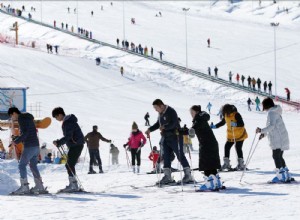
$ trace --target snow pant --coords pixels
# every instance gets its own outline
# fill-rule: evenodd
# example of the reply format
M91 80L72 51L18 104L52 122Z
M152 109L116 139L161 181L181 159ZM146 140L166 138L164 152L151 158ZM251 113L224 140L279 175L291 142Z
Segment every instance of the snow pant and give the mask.
M248 104L248 111L251 111L251 106L252 105Z
M261 111L258 104L257 106L256 104L256 111Z
M92 168L95 162L95 160L96 160L100 168L101 166L102 168L102 163L101 161L99 149L89 149L90 161L90 171L94 169Z
M163 148L163 152L164 168L171 168L171 165L173 153L174 152L177 158L181 164L183 168L190 167L188 162L183 151L183 137L181 136L174 135L163 139L162 142Z
M283 158L283 153L285 152L280 149L275 149L277 150L273 150L273 156L272 154L275 164L276 168L281 169L279 168L286 167L286 164L284 159Z
M145 119L146 123L145 121L145 126L150 126L150 123L148 119Z
M85 145L81 144L73 147L70 147L67 156L67 161L65 166L66 166L68 174L71 177L75 175L76 175L76 173L75 166L80 156L84 146Z
M217 170L218 169L213 169L211 170L206 170L204 171L204 175L208 177L208 176L212 175L216 175L218 173Z
M29 166L34 178L40 178L40 174L38 169L37 167L39 152L39 147L37 146L35 147L24 148L24 149L21 155L19 165L18 165L20 173L20 177L23 179L27 178L27 170L26 168L29 162Z
M239 141L235 143L235 147L237 154L238 158L243 158L242 145L243 147L243 141ZM229 142L227 141L225 145L225 156L223 156L229 158L230 156L230 150L231 148L234 144L234 142Z
M290 93L288 93L287 96L287 101L290 101Z
M112 165L117 164L118 165L119 164L118 161L118 156L112 156Z
M140 166L141 162L141 148L137 153L138 148L136 149L132 149L131 147L132 166L135 166L135 159L137 162L137 166Z

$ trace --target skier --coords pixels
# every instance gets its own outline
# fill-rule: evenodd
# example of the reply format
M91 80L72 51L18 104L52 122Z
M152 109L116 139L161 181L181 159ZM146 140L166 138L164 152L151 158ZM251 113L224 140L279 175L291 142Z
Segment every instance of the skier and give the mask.
M289 138L288 133L282 118L282 109L279 105L275 105L271 98L265 98L262 103L263 107L263 111L268 111L267 123L265 128L257 128L255 133L261 133L259 138L261 139L268 135L269 144L273 152L273 158L275 163L276 169L276 176L272 179L271 183L286 182L290 182L292 179L283 157L284 150L289 150Z
M218 68L216 67L214 68L215 76L217 79L218 77Z
M111 149L110 148L110 153L112 156L112 165L116 165L114 164L118 165L119 164L118 159L119 154L119 150L115 145L111 143L110 145Z
M253 106L253 103L251 99L249 97L247 101L248 107L248 111L252 111L251 106L252 104Z
M94 13L92 10L91 13L92 18Z
M208 67L208 75L211 76L211 69L212 68Z
M243 75L242 74L241 78L242 84L244 88L244 86L245 76Z
M116 43L117 41L117 45L119 48L119 38L117 38Z
M290 90L287 88L285 88L285 89L287 96L287 101L290 101Z
M259 105L260 107L260 98L259 100L258 95L255 100L256 106L256 111L261 111Z
M12 147L19 143L23 142L24 146L23 151L21 155L19 163L20 179L21 187L12 193L17 195L28 194L32 193L43 194L48 193L44 187L40 173L37 167L39 152L39 142L36 129L34 122L34 118L31 114L27 113L21 113L18 108L14 107L10 107L7 114L11 117L12 121L18 121L19 125L20 132L20 136L13 136ZM31 189L29 189L29 185L27 177L27 167L30 162L30 166L29 166L34 178L35 186Z
M58 54L58 47L60 46L56 45L54 46L56 54Z
M158 166L157 165L160 155L159 151L158 151L156 146L154 146L153 149L148 158L153 162L153 170L155 173L156 169L159 173L159 170L157 170Z
M198 139L199 143L199 171L204 171L204 176L205 182L202 186L201 184L199 189L203 191L208 190L216 190L222 188L222 183L220 180L217 169L221 168L219 153L218 143L213 132L208 123L210 116L205 112L201 110L201 105L195 105L190 108L190 113L193 119L193 125L189 132L192 139L196 135Z
M257 80L258 91L260 92L261 90L261 79L259 77Z
M154 53L153 47L151 47L151 57L153 57L153 51Z
M96 65L100 65L101 63L101 59L102 58L98 57L94 60L96 61Z
M231 170L230 159L229 161L230 155L230 151L231 147L235 144L236 152L237 150L238 160L238 164L236 168L233 170L242 170L245 168L242 148L244 140L248 138L248 136L246 130L244 126L244 122L239 112L238 114L237 108L233 105L227 104L223 106L223 112L222 110L223 117L222 121L217 124L212 126L212 128L218 128L226 124L227 126L227 141L225 145L225 150L224 163L221 168L221 170L228 169L226 170Z
M266 80L263 85L264 87L264 92L266 93L267 92L267 88L268 84Z
M120 71L120 72L123 77L124 71L124 70L123 66L121 66Z
M50 53L53 53L53 49L52 45L49 44L49 49Z
M148 112L147 112L145 116L144 115L145 122L145 126L150 126L149 118L150 116Z
M54 28L56 28L56 20L54 20Z
M70 7L66 8L68 9L68 13L70 13Z
M229 73L229 82L232 82L232 77L233 75L231 71Z
M163 55L165 54L161 51L158 52L160 56L160 60L162 60L162 55Z
M249 75L247 79L248 83L248 88L251 88L251 84L252 80L250 76Z
M208 109L209 113L210 115L211 113L212 104L209 102L206 108Z
M160 130L162 136L162 140L161 140L163 148L164 172L164 176L159 182L159 184L169 184L174 182L174 181L171 175L171 156L174 151L178 160L181 164L183 168L184 172L184 176L182 180L183 183L188 183L194 180L191 175L191 170L188 162L183 152L183 139L179 132L180 127L177 114L175 110L169 106L164 104L162 100L157 99L152 103L154 108L159 114L157 122L149 128L146 132L147 137L149 137L150 133L158 129Z
M108 143L111 143L111 140L109 140L103 137L98 131L98 128L95 124L93 127L93 131L87 134L84 138L84 139L87 144L88 150L89 148L90 162L89 170L88 174L93 174L97 173L93 170L94 159L96 159L99 167L99 173L103 173L102 167L102 163L99 150L99 141L101 140Z
M61 28L64 29L64 23L61 23Z
M269 95L272 95L272 84L270 80L268 84L269 91Z
M127 143L123 145L124 147L129 146L131 152L132 162L132 167L133 173L140 173L141 155L141 149L146 143L146 139L142 132L138 129L138 124L137 126L136 122L133 122L132 127L132 132ZM137 167L135 167L135 159L137 162Z
M81 154L82 150L84 146L84 136L78 124L78 120L75 115L71 114L70 115L66 115L62 107L57 107L53 109L52 114L53 118L60 122L64 122L62 124L63 138L53 141L54 145L59 148L66 144L69 150L67 154L66 168L68 173L69 179L69 185L63 189L59 191L63 192L72 192L81 190L78 185L76 173L75 166Z
M239 73L237 73L236 78L237 84L239 84L240 77Z
M208 48L210 48L210 38L207 39Z
M188 129L186 124L185 124L182 129L183 141L183 149L184 153L191 151L194 151L192 144L191 137L190 139L189 133L189 129Z
M49 44L46 44L47 51L49 54L50 46Z

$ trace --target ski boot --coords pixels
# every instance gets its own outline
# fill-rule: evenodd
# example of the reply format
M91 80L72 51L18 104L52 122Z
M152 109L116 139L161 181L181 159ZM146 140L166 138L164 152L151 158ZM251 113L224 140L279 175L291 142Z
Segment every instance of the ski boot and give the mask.
M208 176L210 177L204 176L205 183L201 185L200 184L199 190L200 192L207 191L217 191L218 189L215 184L216 179L217 178L213 175Z
M191 169L188 167L184 168L183 167L184 174L184 178L183 176L182 182L185 184L193 182L194 180L191 174Z
M238 158L238 164L236 168L234 168L238 171L241 171L245 169L245 166L243 158Z
M136 169L134 165L132 168L133 173L136 173Z
M67 186L63 189L59 190L59 192L64 192L68 193L77 192L81 191L81 190L78 185L76 178L74 176L70 176L69 179L69 185Z
M232 169L230 163L230 161L228 157L224 157L224 159L223 157L224 163L221 168L220 171L229 170L231 170Z
M171 169L169 168L164 168L164 175L162 179L158 182L157 181L156 185L167 185L172 183L176 183L175 182L171 176Z
M137 166L137 172L139 175L140 171L140 166Z
M92 170L89 170L88 174L96 174L96 170L95 172L92 168Z
M281 169L276 168L276 175L271 181L271 183L275 183L288 182L287 175L286 177L286 172L284 168L279 168Z
M11 195L23 195L30 194L29 184L27 178L20 178L20 180L21 186L19 187L20 188L10 194Z
M102 167L103 166L99 166L99 173L104 173Z
M47 194L48 192L44 186L43 185L42 179L40 178L34 178L35 185L34 187L30 189L30 192L33 194Z
M291 175L289 172L289 171L288 167L284 167L286 178L287 176L287 182L295 181L295 180Z

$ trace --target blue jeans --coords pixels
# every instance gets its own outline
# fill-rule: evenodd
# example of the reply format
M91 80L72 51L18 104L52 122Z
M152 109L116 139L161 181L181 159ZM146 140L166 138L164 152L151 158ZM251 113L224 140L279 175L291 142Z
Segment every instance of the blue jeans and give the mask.
M40 178L40 174L38 169L37 167L39 152L40 150L38 146L36 147L34 147L24 148L23 152L22 152L19 164L20 177L24 179L25 178L27 178L27 170L26 168L29 162L29 166L34 178Z
M163 139L163 144L162 142L163 148L163 154L164 164L164 168L171 168L172 156L173 155L172 152L174 152L177 158L180 162L183 168L190 167L188 162L183 151L183 139L181 135L180 138L178 138L176 135L169 137ZM180 150L179 151L178 146L180 146ZM178 144L178 139L179 139L179 143Z

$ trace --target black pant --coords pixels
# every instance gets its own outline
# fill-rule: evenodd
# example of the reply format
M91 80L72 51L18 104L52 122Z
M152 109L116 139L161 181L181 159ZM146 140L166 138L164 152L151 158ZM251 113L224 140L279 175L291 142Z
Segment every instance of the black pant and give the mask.
M235 147L238 157L239 158L243 158L242 145L243 147L243 141L238 141L237 143L236 141ZM229 158L230 156L230 150L231 148L234 144L234 142L229 142L227 141L225 145L225 157Z
M278 168L278 169L286 167L285 160L283 158L283 153L285 152L280 149L275 149L277 150L273 150L273 157L275 164L276 168Z
M217 173L217 169L212 169L214 170L206 170L204 171L204 175L208 177L209 176L212 174L212 175L216 175Z
M90 161L90 169L91 171L94 163L95 163L94 160L96 159L99 166L100 167L102 168L102 163L101 161L99 149L89 149Z
M67 156L67 161L65 167L66 165L67 171L69 176L74 176L74 173L76 176L76 173L75 166L81 154L82 150L84 146L83 144L81 145L77 145L73 147L69 148L69 150Z
M138 149L131 149L132 165L133 166L135 166L135 160L137 160L137 166L140 166L141 162L141 149L137 152Z
M146 123L145 121L145 126L150 126L150 124L149 119L145 119Z

